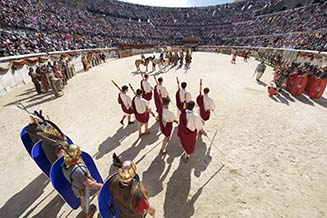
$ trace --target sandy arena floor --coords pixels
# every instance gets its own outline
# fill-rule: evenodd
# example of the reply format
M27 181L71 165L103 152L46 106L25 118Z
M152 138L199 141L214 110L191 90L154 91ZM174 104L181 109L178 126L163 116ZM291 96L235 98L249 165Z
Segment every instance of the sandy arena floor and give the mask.
M238 57L236 65L230 64L230 56L208 53L194 53L191 68L187 72L183 69L173 69L160 75L173 98L177 89L176 76L182 81L186 81L194 99L198 95L199 79L202 78L204 85L211 88L211 95L215 101L218 109L206 125L210 139L214 138L210 148L211 140L204 138L198 140L195 154L187 164L180 161L182 150L175 132L171 142L168 146L168 155L164 157L158 155L163 136L159 134L158 125L152 117L150 124L152 134L137 141L136 125L122 127L119 123L122 114L117 101L117 90L111 83L111 78L121 85L129 82L138 87L141 76L133 73L135 69L133 62L139 56L116 60L112 60L85 73L81 73L70 80L63 97L55 99L50 95L36 96L32 84L20 87L0 98L0 124L1 150L0 156L1 176L0 218L23 217L81 217L80 210L72 211L54 190L49 182L26 152L19 138L20 129L27 123L27 114L15 108L15 103L22 101L30 110L43 110L68 135L86 151L93 155L104 179L116 169L110 167L113 152L137 162L138 171L151 195L150 201L157 210L157 218L208 218L236 218L240 217L263 218L275 217L308 218L327 217L327 103L326 96L318 101L314 101L305 96L295 98L285 92L274 100L268 97L265 85L272 77L272 69L268 68L261 85L257 83L252 75L257 64L253 59L246 63ZM156 84L151 77L151 84ZM153 71L150 75L159 74Z

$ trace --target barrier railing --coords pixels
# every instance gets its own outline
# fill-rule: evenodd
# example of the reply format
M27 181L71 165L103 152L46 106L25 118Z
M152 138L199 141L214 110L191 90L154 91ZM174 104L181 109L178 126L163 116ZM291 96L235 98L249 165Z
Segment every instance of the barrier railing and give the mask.
M28 75L28 69L20 66L26 64L30 67L29 63L34 64L37 62L42 63L42 58L45 58L45 63L48 59L53 60L66 55L73 58L73 63L77 71L82 69L82 66L80 57L82 54L86 54L90 52L102 52L108 56L113 53L119 57L123 57L140 54L141 52L148 53L159 50L160 46L146 47L138 46L134 48L130 47L123 49L117 47L107 48L85 49L78 50L58 51L44 53L40 53L24 55L20 55L0 58L0 94L4 94L12 88L20 84L24 84L31 81ZM310 62L322 66L327 66L327 52L323 52L307 50L301 50L282 48L262 47L240 46L194 46L195 51L212 52L217 52L225 54L239 53L244 51L249 52L249 56L257 57L279 55L287 64L295 61L300 62ZM172 50L181 48L183 46L169 46ZM22 63L22 60L27 60L26 62ZM37 61L36 58L40 58Z

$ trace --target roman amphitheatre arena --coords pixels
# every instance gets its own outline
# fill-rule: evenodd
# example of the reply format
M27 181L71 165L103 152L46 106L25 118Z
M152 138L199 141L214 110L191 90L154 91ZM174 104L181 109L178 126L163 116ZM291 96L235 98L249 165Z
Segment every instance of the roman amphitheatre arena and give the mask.
M155 210L155 218L268 218L272 217L295 218L327 218L327 95L325 91L327 76L326 18L327 4L323 1L288 1L278 0L238 1L226 4L193 8L173 8L146 6L112 0L102 1L50 1L30 2L9 0L0 3L5 10L1 12L4 18L0 23L0 136L1 140L0 171L0 218L28 217L41 218L86 217L81 207L73 208L57 189L52 179L52 168L47 171L42 168L47 164L33 156L34 143L29 151L21 136L22 129L31 122L30 115L41 110L45 119L54 122L66 136L92 157L104 182L119 171L119 167L113 165L113 154L117 155L122 160L132 160L136 165L136 171L148 194L148 201ZM161 116L157 116L155 100L150 100L148 106L154 114L149 120L149 133L139 137L137 119L131 115L132 124L120 123L124 114L117 98L123 85L129 86L128 95L134 97L133 89L138 90L144 75L148 75L151 86L156 87L158 78L162 78L171 100L169 107L180 122L174 124L165 154L161 152L161 144L165 137L161 129ZM203 126L208 135L197 133L195 149L187 162L183 157L185 152L178 133L182 124L175 96L181 82L185 82L194 102L205 87L210 89L209 95L216 106ZM98 205L107 204L96 195L90 197L90 203L98 207L93 217L115 217L104 215ZM259 64L266 66L262 76L258 77ZM197 103L194 110L200 118L201 105ZM21 16L12 16L13 11ZM138 71L136 62L141 63ZM59 160L64 158L57 153Z

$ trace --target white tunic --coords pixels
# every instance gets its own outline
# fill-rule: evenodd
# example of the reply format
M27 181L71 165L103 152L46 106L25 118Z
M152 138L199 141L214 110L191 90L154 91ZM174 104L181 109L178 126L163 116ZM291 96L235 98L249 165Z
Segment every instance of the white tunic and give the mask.
M137 96L136 96L134 101L136 110L137 113L142 114L146 112L147 108L147 102L143 99Z
M203 128L204 127L202 122L201 119L198 114L194 113L193 111L187 110L186 111L187 127L189 130L193 131L197 130L198 131L202 130Z
M183 89L180 89L180 98L181 102L184 102L185 98L185 93L186 95L186 102L188 102L192 100L192 96L191 96L190 92L187 91Z
M209 111L209 110L211 111L215 109L215 105L214 101L208 96L206 95L205 94L203 98L204 106L205 111Z
M162 112L162 121L165 127L167 123L172 122L176 120L177 120L177 119L174 113L168 109L166 108L164 108Z
M142 84L143 88L145 93L148 93L152 91L153 89L153 88L148 81L144 80L143 79Z
M167 89L163 86L161 85L157 85L156 91L157 91L159 95L161 95L162 98L165 98L169 96Z
M129 95L128 97L128 95L124 93L120 93L120 97L123 103L128 110L132 105L132 101L130 97Z

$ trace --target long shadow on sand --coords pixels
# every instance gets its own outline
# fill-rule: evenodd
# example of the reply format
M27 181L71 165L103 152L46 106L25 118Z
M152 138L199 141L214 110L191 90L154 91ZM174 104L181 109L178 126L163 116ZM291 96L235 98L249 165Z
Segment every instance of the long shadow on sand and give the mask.
M308 99L310 98L305 97L307 96L301 95L299 96L294 96L294 98L303 103L311 106L314 106L314 103L313 102Z
M123 126L118 129L117 131L114 135L109 137L99 145L98 150L98 152L94 155L95 159L99 159L121 145L121 142L125 139L130 135L136 131L137 131L137 123L130 125L124 128Z
M312 99L314 102L325 108L327 108L327 99L324 97L322 97L318 99Z
M33 218L37 218L54 217L58 217L58 214L60 210L65 203L65 201L58 195L57 195L43 208L42 209L39 213L33 216Z
M41 174L37 177L29 184L20 191L18 192L8 200L0 210L0 217L13 218L19 217L38 199L44 192L44 188L49 184L49 180L45 175Z
M178 168L174 172L170 178L167 187L164 205L164 218L189 218L193 215L195 211L194 204L198 198L202 194L203 186L193 195L191 199L188 198L191 187L191 175L193 168L195 172L200 172L208 168L206 166L198 167L203 164L204 156L208 155L206 143L205 144L200 136L197 141L195 152L188 162L186 163L180 160ZM210 161L206 163L209 164Z
M159 126L159 124L157 122L149 128L150 132L152 132L148 135L145 135L140 138L139 138L127 149L120 154L118 156L123 160L132 160L138 163L141 161L136 161L134 160L141 151L147 146L152 144L159 140L160 133L158 132ZM111 164L109 171L109 175L111 175L116 172L117 172L117 167L116 167ZM158 146L160 144L157 144L154 146ZM140 158L143 159L144 157Z
M23 98L20 99L6 104L4 107L11 106L17 104L21 102L25 103L25 107L27 108L35 106L46 102L51 100L55 99L55 98L52 92L47 92L49 93L41 94L36 94ZM30 103L31 104L26 104L26 103Z

